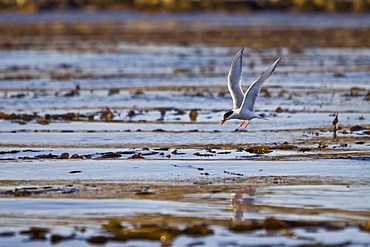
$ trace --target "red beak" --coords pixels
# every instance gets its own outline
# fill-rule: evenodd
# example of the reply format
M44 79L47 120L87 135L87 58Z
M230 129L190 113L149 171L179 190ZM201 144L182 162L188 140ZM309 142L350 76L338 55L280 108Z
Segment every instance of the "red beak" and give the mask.
M226 121L226 119L225 119L221 120L220 126L221 125L223 125Z

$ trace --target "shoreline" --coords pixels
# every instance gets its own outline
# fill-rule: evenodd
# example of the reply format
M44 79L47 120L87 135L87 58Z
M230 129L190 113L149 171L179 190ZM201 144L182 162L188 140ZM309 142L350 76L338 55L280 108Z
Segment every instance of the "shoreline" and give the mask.
M367 1L340 0L334 1L317 1L303 0L299 1L289 0L274 0L260 1L240 0L236 1L228 0L220 0L216 1L206 0L202 1L190 0L183 0L179 1L169 0L160 0L156 1L144 0L125 1L115 0L106 1L102 0L64 0L56 1L34 0L10 1L0 0L0 6L6 11L17 11L28 12L47 11L71 9L83 9L92 11L106 9L133 10L138 10L148 12L196 12L200 11L211 12L215 11L230 12L246 12L264 10L287 10L305 12L346 12L365 13L370 11L370 7Z

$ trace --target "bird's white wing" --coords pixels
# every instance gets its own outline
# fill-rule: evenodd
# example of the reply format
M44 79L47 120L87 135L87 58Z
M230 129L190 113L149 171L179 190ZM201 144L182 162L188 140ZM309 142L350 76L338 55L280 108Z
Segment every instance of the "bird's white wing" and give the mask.
M238 109L241 105L243 101L244 97L244 94L241 86L242 70L242 60L243 52L244 48L241 48L235 55L232 61L229 72L228 77L228 88L233 100L233 105L234 109Z
M241 108L246 108L253 113L254 109L254 105L263 85L263 84L274 71L281 58L278 58L258 79L250 86L244 96L244 99Z

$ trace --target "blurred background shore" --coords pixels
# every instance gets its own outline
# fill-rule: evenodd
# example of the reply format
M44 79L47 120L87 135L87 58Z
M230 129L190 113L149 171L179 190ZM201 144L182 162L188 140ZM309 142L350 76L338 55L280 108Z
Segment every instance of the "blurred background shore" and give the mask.
M184 12L185 11L234 11L243 12L257 10L282 10L293 11L314 12L318 11L325 12L347 12L362 13L370 11L370 0L200 0L110 0L0 0L0 11L10 11L33 12L49 10L81 9L90 10L114 9L127 10L154 11Z
M201 0L47 0L0 0L0 49L24 49L76 51L116 51L120 42L133 42L137 44L168 44L186 46L192 45L223 46L247 46L253 49L276 48L283 47L298 51L308 47L338 47L367 48L370 43L369 28L370 18L367 13L370 9L370 0Z

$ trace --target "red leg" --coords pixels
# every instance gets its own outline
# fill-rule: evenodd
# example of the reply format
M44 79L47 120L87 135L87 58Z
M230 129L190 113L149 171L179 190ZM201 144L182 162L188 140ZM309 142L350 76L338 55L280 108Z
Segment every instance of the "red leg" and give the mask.
M249 121L245 124L244 129L248 128L246 127L251 123Z
M243 125L246 121L245 119L239 126L239 128L243 126Z

